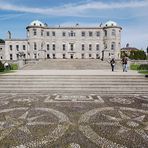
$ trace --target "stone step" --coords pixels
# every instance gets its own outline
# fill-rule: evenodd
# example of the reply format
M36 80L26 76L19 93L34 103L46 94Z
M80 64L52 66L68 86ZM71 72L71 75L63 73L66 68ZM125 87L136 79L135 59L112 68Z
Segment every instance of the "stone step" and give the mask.
M4 78L2 79L9 78L145 78L144 75L132 75L126 74L128 75L124 74L126 75L117 75L114 73L112 73L116 75L110 75L112 74L108 75L104 74L106 75L96 75L90 74L92 75L87 75L87 72L86 75L70 75L65 73L64 75L57 75L59 74L55 75L11 75L13 74L9 75L4 74L6 75L0 75L0 78Z
M91 81L47 81L49 80L45 81L37 81L39 80L33 81L24 81L20 80L18 81L5 81L1 82L3 81L0 82L0 86L7 85L139 85L137 86L142 85L148 85L148 82L144 81L139 82L137 81L93 81L95 82Z
M104 77L106 76L102 77L104 76L100 77L102 76L98 77L92 77L94 76L90 77L85 77L81 76L77 77L68 77L64 76L66 77L61 76L55 77L41 77L43 76L38 77L32 76L33 77L29 77L23 76L25 77L20 77L14 76L16 77L0 77L0 80L55 80L53 79L58 80L80 80L78 79L84 80L88 80L86 79L93 80L99 80L97 79L102 80L100 79L107 80L121 80L119 79L123 80L121 79L130 80L143 80L148 81L148 79L143 76L144 77L129 77L131 76L127 77L123 77L119 76L113 77L109 76L111 77Z
M91 91L75 90L70 91L60 90L22 90L24 91L20 90L2 90L4 91L0 91L0 94L11 94L9 93L14 94L40 94L38 95L43 94L57 94L68 95L66 94L73 95L88 95L92 94L101 95L121 95L119 96L124 95L124 96L127 95L148 95L148 91L146 90L142 91L144 90L136 91L125 91L127 92L120 90L122 91L117 90L119 91L113 90L108 91L104 90L100 91L96 90L97 91L93 90Z
M63 70L66 69L73 70L92 69L90 70L99 69L111 69L110 63L107 61L102 61L98 59L51 59L53 60L48 59L50 60L40 61L35 62L37 63L32 63L25 65L24 70L26 69L27 70L29 69L30 70L53 69L59 69ZM114 68L118 69L122 69L122 66L120 61L119 61L117 62L116 63L116 67Z
M85 94L83 95L95 93L96 94L111 94L143 94L148 94L148 79L143 76L145 75L91 75L43 75L34 75L28 74L30 75L1 75L0 78L0 94L3 93L38 93L36 94L43 93L55 93L60 94L58 93L66 94L64 93L71 94Z
M9 85L11 86L7 85L9 86L4 87L6 86L0 88L0 91L3 90L7 89L12 90L24 90L24 89L28 90L32 89L30 90L65 90L69 91L76 90L83 90L88 91L86 90L90 91L95 90L97 91L102 90L116 90L116 91L120 90L124 91L131 90L140 90L145 89L143 90L148 90L148 86L133 86L135 87L131 86L128 86L126 85L118 87L118 86L111 85L111 86L104 85L100 86L102 85L94 86L89 85L87 86L81 86L83 85L77 86L79 85L66 86L60 85L62 86L48 86L50 85L46 86L37 85L31 86L26 86L22 85L18 86L13 85L15 86Z

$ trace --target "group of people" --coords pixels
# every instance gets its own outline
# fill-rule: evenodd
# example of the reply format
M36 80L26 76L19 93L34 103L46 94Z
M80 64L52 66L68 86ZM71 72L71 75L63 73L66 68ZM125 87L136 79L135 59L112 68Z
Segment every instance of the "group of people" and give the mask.
M122 60L123 72L127 72L128 66L128 61L127 57L123 57ZM113 72L115 68L115 63L116 63L114 58L113 57L110 61L111 66L112 70Z

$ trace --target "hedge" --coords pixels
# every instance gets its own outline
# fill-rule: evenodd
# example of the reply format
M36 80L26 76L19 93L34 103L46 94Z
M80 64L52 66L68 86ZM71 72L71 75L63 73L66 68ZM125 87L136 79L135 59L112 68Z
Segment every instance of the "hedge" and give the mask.
M11 70L18 70L18 65L16 64L11 64L10 67Z
M0 60L0 72L3 72L5 70L4 66Z
M148 70L148 64L141 64L138 68L138 70Z

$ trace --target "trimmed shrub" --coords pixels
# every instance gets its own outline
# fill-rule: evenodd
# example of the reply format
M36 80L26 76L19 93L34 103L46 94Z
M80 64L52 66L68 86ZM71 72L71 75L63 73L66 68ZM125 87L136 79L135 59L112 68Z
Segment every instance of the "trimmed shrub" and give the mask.
M16 64L11 64L10 67L11 70L18 70L18 65Z
M3 72L5 70L4 66L0 60L0 72Z
M131 70L138 70L140 65L136 64L131 64L130 67Z

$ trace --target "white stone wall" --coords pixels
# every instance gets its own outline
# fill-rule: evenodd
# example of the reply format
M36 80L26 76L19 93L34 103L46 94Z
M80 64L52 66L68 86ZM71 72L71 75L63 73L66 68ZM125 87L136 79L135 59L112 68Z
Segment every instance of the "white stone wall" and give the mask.
M120 56L121 34L121 28L116 26L108 27L81 27L77 26L73 27L60 27L32 26L28 26L27 29L27 40L13 39L6 40L5 45L5 56L4 56L6 60L10 60L10 55L12 55L12 59L14 60L18 60L18 56L16 55L22 52L25 54L25 59L36 59L55 58L59 58L63 59L65 54L65 58L74 58L78 59L85 58L102 58L102 53L105 53L104 54L103 58L107 58L110 56L114 56L117 60ZM113 41L115 44L114 49L111 49L111 48ZM69 35L72 31L75 35L76 36L71 36ZM115 31L115 35L112 35L112 30L114 29ZM107 32L107 36L105 36L104 30L108 31ZM99 46L99 50L96 50L97 43ZM17 52L16 46L18 45L19 46L19 50ZM83 37L81 32L85 32L85 36ZM91 32L94 34L91 36L89 36L89 32ZM100 36L95 35L98 32L100 32ZM63 44L65 44L65 50L63 50ZM71 44L73 44L73 50L71 50ZM84 44L84 50L82 50L82 44ZM53 50L53 43L55 46L55 50ZM89 48L90 44L92 49L90 51ZM67 35L63 36L63 32L67 33L65 34ZM53 32L55 32L55 36L52 35ZM12 50L10 50L10 45L12 46ZM25 46L25 50L23 50L23 45ZM47 45L49 45L49 50L47 49ZM49 36L47 36L47 32L49 32ZM36 34L34 34L34 31L36 31ZM107 46L107 48L104 47ZM83 55L84 57L81 56Z

